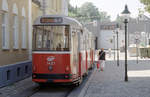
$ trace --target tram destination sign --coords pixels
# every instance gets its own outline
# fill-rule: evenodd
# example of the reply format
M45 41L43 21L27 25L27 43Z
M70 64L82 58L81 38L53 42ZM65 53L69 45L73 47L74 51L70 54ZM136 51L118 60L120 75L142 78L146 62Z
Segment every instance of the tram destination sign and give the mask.
M64 20L60 17L44 17L40 19L40 22L43 23L62 23L63 21Z

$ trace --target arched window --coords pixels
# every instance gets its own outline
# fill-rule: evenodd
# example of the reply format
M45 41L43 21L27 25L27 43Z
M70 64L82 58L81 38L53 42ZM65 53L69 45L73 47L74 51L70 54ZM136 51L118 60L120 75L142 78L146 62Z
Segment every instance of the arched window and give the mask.
M22 48L25 49L26 49L26 44L27 46L26 41L26 35L27 37L26 32L26 19L25 8L23 6L22 11Z
M19 29L18 24L18 9L15 3L13 6L13 38L14 42L13 43L13 47L14 49L18 49L18 27Z
M5 49L9 49L9 35L8 22L8 5L7 0L2 0L2 16L1 14L2 18L2 48Z

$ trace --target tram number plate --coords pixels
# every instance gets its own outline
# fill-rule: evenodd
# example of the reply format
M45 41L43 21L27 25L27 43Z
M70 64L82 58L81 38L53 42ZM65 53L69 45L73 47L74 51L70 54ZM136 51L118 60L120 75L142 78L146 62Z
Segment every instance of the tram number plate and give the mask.
M55 62L47 62L47 64L51 65L55 65Z

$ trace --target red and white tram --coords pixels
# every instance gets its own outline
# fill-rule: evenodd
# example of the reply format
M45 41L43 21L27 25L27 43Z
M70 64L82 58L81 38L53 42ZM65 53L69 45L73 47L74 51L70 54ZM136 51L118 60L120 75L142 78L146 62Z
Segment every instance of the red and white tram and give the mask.
M76 20L72 18L63 16L47 15L49 16L42 16L36 19L36 20L33 26L33 50L32 54L33 62L33 71L32 78L34 82L41 83L51 82L56 83L80 83L82 80L83 75L87 74L89 68L91 68L93 63L94 63L94 39L92 35L89 31L82 27L82 25Z

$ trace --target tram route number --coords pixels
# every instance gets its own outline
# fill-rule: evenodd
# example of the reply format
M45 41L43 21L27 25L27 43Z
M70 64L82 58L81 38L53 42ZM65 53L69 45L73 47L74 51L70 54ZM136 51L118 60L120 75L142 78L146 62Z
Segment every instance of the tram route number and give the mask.
M51 65L55 65L55 62L47 62L47 64Z

